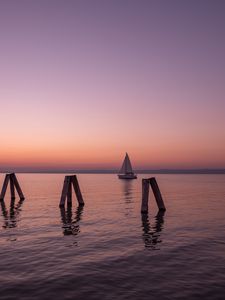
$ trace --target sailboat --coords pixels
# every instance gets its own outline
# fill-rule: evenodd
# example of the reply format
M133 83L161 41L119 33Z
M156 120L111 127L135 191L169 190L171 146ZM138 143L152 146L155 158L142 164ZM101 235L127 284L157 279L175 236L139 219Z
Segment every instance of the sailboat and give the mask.
M136 179L138 175L134 174L130 160L128 155L126 152L126 155L124 159L123 163L118 175L119 179Z

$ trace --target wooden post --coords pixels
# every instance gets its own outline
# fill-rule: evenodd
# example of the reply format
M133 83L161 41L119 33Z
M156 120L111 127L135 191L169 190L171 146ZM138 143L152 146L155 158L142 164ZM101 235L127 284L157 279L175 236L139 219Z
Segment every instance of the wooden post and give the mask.
M72 184L78 201L79 205L83 206L84 204L83 198L81 193L78 181L76 175L72 175L70 176L65 176L64 183L62 191L61 198L60 202L59 207L64 207L65 205L66 197L67 199L67 204L68 206L72 206Z
M82 196L79 185L76 175L72 176L72 181L74 189L77 199L79 203L79 205L84 205L83 197Z
M142 179L142 200L141 213L147 213L148 211L148 207L149 189L149 184L150 184L154 194L157 204L159 211L165 211L166 209L163 201L162 196L157 183L156 179L153 176L152 178L146 179Z
M161 193L156 180L154 177L150 178L149 181L151 186L156 200L159 210L164 211L166 210L162 197Z
M15 173L11 173L13 174L10 174L10 176L12 179L18 194L21 200L25 199L24 195L23 194L17 179Z
M10 185L11 199L15 199L15 189L13 180L11 176L10 177Z
M68 187L67 198L67 204L68 206L72 206L72 186L71 179L70 179Z
M63 188L61 196L61 198L60 202L59 207L64 207L66 198L67 196L70 179L69 176L65 176Z
M9 181L10 181L10 184L11 198L15 199L15 187L21 200L24 200L25 198L23 194L17 179L15 174L13 173L10 174L6 174L3 185L0 197L0 200L4 200L5 195Z
M148 213L148 206L149 190L149 179L142 179L142 200L141 213Z
M6 174L3 185L2 190L0 196L0 200L3 201L4 199L8 184L10 178L10 174Z

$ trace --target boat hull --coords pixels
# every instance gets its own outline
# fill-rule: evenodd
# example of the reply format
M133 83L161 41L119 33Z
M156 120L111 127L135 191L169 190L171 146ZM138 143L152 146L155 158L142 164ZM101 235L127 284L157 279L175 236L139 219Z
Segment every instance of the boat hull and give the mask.
M133 174L118 174L118 178L121 179L129 179L127 180L133 179L137 179L137 175Z

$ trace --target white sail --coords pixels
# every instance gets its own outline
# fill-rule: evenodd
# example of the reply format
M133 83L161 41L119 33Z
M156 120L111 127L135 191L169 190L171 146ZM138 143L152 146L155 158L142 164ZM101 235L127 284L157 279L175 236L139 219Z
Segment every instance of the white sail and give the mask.
M128 155L127 152L121 168L120 170L120 174L124 174L133 173L133 172L130 160Z

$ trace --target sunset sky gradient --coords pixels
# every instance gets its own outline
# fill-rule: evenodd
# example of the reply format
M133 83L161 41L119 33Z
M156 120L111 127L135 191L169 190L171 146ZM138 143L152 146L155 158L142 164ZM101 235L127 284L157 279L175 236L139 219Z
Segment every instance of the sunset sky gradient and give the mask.
M119 169L126 151L130 154L134 168L139 169L225 168L225 1L213 0L168 0L111 0L80 0L0 0L0 38L1 44L0 67L0 106L1 110L0 125L0 168L11 171L16 170L103 169Z

